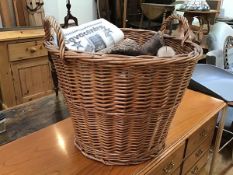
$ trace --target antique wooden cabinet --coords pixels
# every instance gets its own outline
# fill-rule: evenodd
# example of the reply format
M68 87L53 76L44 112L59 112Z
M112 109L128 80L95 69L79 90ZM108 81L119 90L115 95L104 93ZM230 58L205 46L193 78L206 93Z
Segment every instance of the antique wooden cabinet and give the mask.
M34 30L30 30L10 31L0 32L0 78L2 102L3 107L6 108L21 104L46 95L52 92L52 82L50 72L50 68L48 60L47 51L43 45L43 39L44 33L42 29L38 29Z
M177 175L183 174L181 175L195 175L200 174L203 169L207 163L209 152L210 147L213 135L216 122L216 117L213 116L212 118L202 125L199 126L198 130L197 130L190 135L185 141L177 145L175 149L156 165L151 166L151 169L144 171L143 170L143 174L154 175L164 175L168 174Z

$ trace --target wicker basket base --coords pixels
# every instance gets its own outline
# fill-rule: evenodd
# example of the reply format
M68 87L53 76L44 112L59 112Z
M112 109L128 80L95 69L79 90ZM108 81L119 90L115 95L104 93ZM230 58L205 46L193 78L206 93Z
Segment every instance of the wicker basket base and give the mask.
M122 155L122 153L116 154L117 153L112 153L112 155L108 153L104 159L104 155L100 154L97 153L101 151L95 150L93 150L93 148L88 149L90 150L85 150L77 141L77 139L75 139L74 142L75 146L80 150L83 155L89 158L103 163L106 165L134 165L142 163L153 158L155 158L159 156L163 151L165 147L165 143L163 143L155 148L150 150L142 155L132 155L132 157L130 157L126 154L127 155ZM122 159L119 159L119 157L122 157Z

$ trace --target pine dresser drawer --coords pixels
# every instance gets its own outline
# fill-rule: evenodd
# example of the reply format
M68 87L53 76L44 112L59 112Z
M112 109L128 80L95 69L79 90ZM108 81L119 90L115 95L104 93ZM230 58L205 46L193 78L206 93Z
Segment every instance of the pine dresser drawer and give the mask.
M206 164L208 160L208 154L209 156L208 150L204 155L187 173L181 173L184 175L199 175L201 171Z
M205 153L208 152L211 144L212 138L212 134L211 137L210 137L203 142L184 162L183 169L184 174L190 170L196 162L198 162L199 159L203 156L204 156Z
M29 59L39 57L46 56L48 53L46 49L43 45L43 41L31 41L31 42L13 43L9 43L8 46L9 61L16 61L25 59Z
M212 119L207 122L199 129L194 133L192 134L188 140L187 148L186 153L186 157L190 155L190 154L198 148L198 146L206 140L211 137L211 139L215 128L216 122L216 117L213 117Z
M173 175L180 175L181 168L179 166L179 168L175 170L172 174Z
M172 153L164 159L158 164L150 171L146 174L149 175L166 175L178 173L175 171L180 171L178 170L182 162L184 154L185 147L185 143L183 143Z

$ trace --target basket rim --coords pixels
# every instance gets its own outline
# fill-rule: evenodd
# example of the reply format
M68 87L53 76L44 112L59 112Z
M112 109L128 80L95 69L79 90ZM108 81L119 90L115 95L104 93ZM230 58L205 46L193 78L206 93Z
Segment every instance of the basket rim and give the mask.
M191 45L194 49L193 51L188 54L178 54L173 57L170 58L153 56L147 55L131 56L116 54L110 54L92 53L76 51L68 50L66 49L64 52L64 59L79 59L83 61L91 62L102 61L116 63L123 63L121 62L130 63L142 63L146 64L148 61L148 64L153 63L163 62L166 63L170 63L184 60L185 62L189 60L195 59L199 60L199 59L203 53L202 47L197 44L190 41L185 41L185 43L187 43ZM53 41L47 42L45 41L44 43L49 52L58 57L60 56L60 52L59 47L55 45ZM144 32L156 33L158 32L148 30L136 29L130 29L124 28L123 31L127 31L134 30ZM165 38L176 40L182 42L182 39L181 39L171 36L165 34L164 37Z
M132 56L123 55L119 54L106 54L95 52L97 53L92 53L76 51L68 50L64 45L64 36L62 31L60 27L53 18L49 18L44 25L46 34L44 44L46 48L47 48L51 55L55 56L55 58L61 58L65 60L75 59L79 59L81 61L92 62L94 63L99 62L103 62L116 65L118 64L122 65L123 64L136 64L136 65L156 63L164 64L177 62L185 62L194 60L198 61L201 57L203 55L203 51L200 45L186 39L179 38L165 34L162 32L164 38L167 39L175 40L181 43L179 47L182 47L184 43L188 44L193 48L191 52L186 54L178 54L173 57L162 57L146 55ZM53 42L52 38L48 39L50 35L52 37L50 30L48 34L48 28L51 28L51 25L58 28L56 33L58 34L60 39L58 45ZM121 28L123 32L128 32L132 31L135 32L155 34L162 31L155 31L143 29ZM60 47L61 43L63 46L62 48Z

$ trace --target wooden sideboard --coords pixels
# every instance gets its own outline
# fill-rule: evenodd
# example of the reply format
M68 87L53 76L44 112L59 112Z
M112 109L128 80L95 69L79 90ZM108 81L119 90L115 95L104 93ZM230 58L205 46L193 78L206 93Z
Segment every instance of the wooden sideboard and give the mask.
M0 33L0 78L2 102L4 108L6 108L21 104L46 95L52 92L52 82L49 63L48 58L48 53L43 44L44 33L42 29L36 29L34 30L5 31L1 32Z
M18 174L19 175L54 174L67 175L71 174L80 175L162 175L197 175L205 166L207 162L209 153L209 149L213 134L216 122L216 117L219 111L225 109L226 105L224 102L200 93L189 90L187 90L181 103L171 124L166 142L166 146L162 154L157 158L138 165L128 166L107 166L99 162L89 159L82 155L80 151L74 146L74 141L72 124L70 118L15 141L0 147L0 165L1 173L8 175ZM218 148L219 136L217 139L215 149L215 153Z

